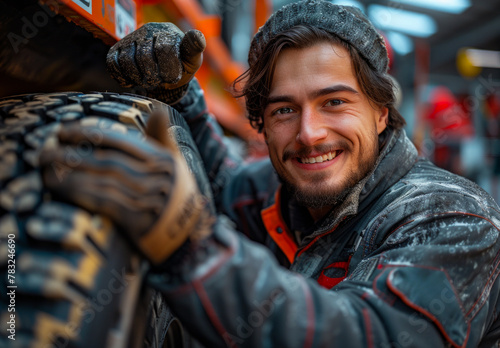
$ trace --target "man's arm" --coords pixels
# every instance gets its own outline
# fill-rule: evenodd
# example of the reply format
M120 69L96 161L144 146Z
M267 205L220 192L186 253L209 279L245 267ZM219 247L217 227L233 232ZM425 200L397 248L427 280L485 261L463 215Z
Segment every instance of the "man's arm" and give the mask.
M362 260L345 281L328 291L313 281L280 267L271 253L263 247L248 240L220 222L212 224L214 218L188 179L189 174L174 146L166 148L138 139L128 139L119 134L103 133L103 139L82 161L63 176L59 177L51 163L63 160L68 148L75 147L89 134L86 129L64 125L58 133L59 148L50 149L49 142L40 159L45 187L63 200L72 202L92 212L108 215L152 264L151 282L165 294L169 305L186 326L207 346L288 347L340 346L345 347L415 347L476 346L489 331L491 340L498 340L494 330L498 307L500 248L499 213L484 203L486 195L473 199L462 192L444 192L447 186L442 186L440 192L394 191L404 202L391 203L365 230ZM377 240L376 233L383 237L373 249L364 247Z
M202 33L196 30L192 30L184 33L172 23L147 23L118 42L109 51L107 57L107 66L112 77L125 87L136 86L144 88L148 96L170 105L180 112L190 127L193 137L201 155L212 189L217 208L222 211L222 191L243 161L240 155L229 146L221 128L212 115L208 112L203 92L194 76L202 61L202 53L205 48L205 39Z
M332 291L322 288L314 281L293 273L277 265L269 251L253 243L219 223L210 249L187 263L182 272L182 279L159 274L151 277L152 281L165 295L171 308L199 340L210 347L426 347L476 347L495 315L499 286L497 281L500 243L498 228L486 217L464 214L436 215L426 217L402 227L359 265L359 269L352 272L353 277L342 282Z
M213 116L208 111L204 97L204 93L196 79L193 79L189 84L186 95L178 102L172 105L183 117L189 125L193 138L201 155L206 172L211 185L216 205L221 211L222 197L222 192L239 167L243 165L243 160L238 152L231 150L228 140L225 136L221 127Z

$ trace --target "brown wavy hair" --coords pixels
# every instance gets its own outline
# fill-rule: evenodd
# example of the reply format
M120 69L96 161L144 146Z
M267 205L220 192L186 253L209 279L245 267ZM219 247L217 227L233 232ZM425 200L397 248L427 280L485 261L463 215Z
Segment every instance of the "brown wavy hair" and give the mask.
M379 107L387 107L389 111L388 126L394 129L401 129L406 123L394 105L396 100L394 93L394 88L392 80L387 74L378 72L370 68L368 64L360 55L354 47L337 36L322 29L306 25L299 25L279 34L272 38L265 48L259 60L233 82L232 90L235 97L245 97L248 117L252 126L261 132L264 124L263 114L268 102L268 98L278 56L284 50L290 48L300 49L310 47L318 43L325 42L341 45L349 52L354 70L359 85L362 91L372 103ZM242 90L237 86L243 85Z

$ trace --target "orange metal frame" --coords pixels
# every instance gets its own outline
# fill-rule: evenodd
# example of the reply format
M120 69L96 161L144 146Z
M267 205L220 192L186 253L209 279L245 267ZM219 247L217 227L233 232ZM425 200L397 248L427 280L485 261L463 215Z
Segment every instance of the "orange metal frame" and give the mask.
M261 135L251 128L245 116L243 101L236 101L227 90L234 80L244 72L245 67L234 61L221 37L221 21L219 17L205 14L197 0L39 0L55 12L63 15L68 19L92 33L107 44L111 45L128 33L151 21L170 21L175 23L184 31L194 28L203 32L206 38L207 46L204 56L204 63L196 75L205 92L208 107L224 128L254 145L253 155L258 156L262 155L262 149L266 149ZM272 10L272 0L255 0L255 30L265 23Z
M69 20L74 22L105 42L107 44L111 45L117 42L120 38L139 27L143 24L143 18L140 4L140 0L41 0L40 3L47 5L56 13L63 15Z
M204 33L207 42L207 46L204 56L204 63L196 75L204 91L209 110L215 115L219 123L226 129L247 141L251 145L250 152L252 157L259 157L265 154L266 147L262 135L257 133L250 125L245 115L243 100L238 101L234 99L228 90L234 80L244 72L244 66L232 60L230 53L220 36L221 30L221 19L217 16L205 14L200 4L195 0L143 0L143 5L154 7L145 12L145 21L149 22L149 17L146 12L154 16L153 20L159 20L158 12L163 11L165 15L164 20L169 20L175 23L185 31L192 28L198 29ZM257 28L263 24L271 12L270 0L255 0L256 11L255 24Z

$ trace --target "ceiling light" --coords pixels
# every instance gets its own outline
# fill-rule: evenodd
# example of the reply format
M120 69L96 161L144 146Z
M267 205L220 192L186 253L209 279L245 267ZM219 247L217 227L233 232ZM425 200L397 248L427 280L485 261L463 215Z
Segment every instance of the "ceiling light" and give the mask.
M404 33L412 36L421 37L428 37L434 34L437 30L437 26L435 21L430 16L423 14L380 5L370 5L368 9L369 17L376 26L382 29L392 30Z
M465 53L473 66L479 67L492 68L500 68L500 51L483 50L475 49L466 49Z
M471 6L470 0L392 0L395 2L405 5L410 5L429 9L434 10L456 14L461 13Z
M389 42L390 46L394 49L394 51L401 55L405 55L413 51L414 47L413 42L411 38L403 34L394 31L390 31L385 33Z

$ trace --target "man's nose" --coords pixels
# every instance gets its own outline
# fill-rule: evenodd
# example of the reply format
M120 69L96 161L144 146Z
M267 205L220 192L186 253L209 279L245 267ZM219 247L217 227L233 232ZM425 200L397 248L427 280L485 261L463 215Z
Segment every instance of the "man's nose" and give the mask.
M314 110L310 110L304 109L301 115L300 122L300 127L297 136L296 141L304 145L309 146L314 145L320 141L324 140L327 136L327 130L322 115L318 112Z

